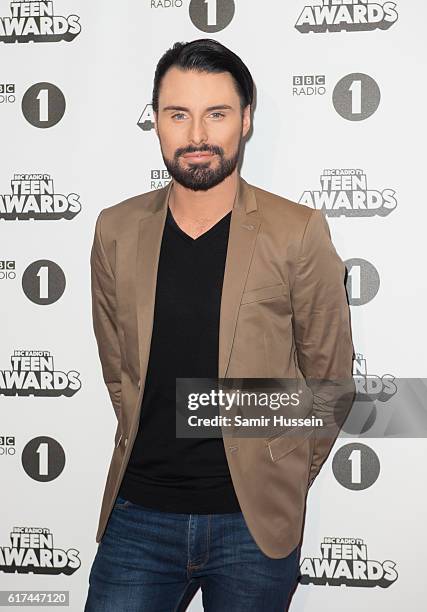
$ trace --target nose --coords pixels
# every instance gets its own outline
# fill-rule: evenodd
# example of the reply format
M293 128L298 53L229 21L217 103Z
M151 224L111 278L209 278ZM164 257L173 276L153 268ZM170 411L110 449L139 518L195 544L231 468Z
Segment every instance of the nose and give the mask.
M196 146L200 145L207 140L207 136L206 129L202 120L194 119L191 124L189 130L189 139L192 144Z

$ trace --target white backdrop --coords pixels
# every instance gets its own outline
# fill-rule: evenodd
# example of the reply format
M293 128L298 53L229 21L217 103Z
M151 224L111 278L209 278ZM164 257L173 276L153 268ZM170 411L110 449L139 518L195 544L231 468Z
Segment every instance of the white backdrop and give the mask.
M115 417L104 387L91 323L89 254L98 210L168 182L151 118L150 103L155 65L163 52L175 42L211 36L233 49L247 63L257 86L252 133L245 150L241 174L250 183L298 202L328 202L325 210L336 249L347 265L354 344L362 376L425 377L425 226L427 217L422 196L425 179L425 28L427 9L423 0L391 2L345 2L196 0L156 0L17 2L0 1L0 115L2 154L0 174L0 310L3 322L0 347L0 469L3 491L0 530L0 591L69 591L69 610L83 610L89 571L96 550L95 535L103 489L113 446ZM294 612L375 610L380 611L421 610L427 587L419 573L425 559L427 496L424 489L425 439L340 439L310 490L301 562L306 583L299 586L290 609ZM318 559L325 538L353 538L363 541L369 580L361 584L349 559L337 568L336 584L329 583ZM360 464L349 480L339 467L348 461ZM42 546L53 562L36 568ZM336 171L356 171L357 185ZM200 593L189 607L192 612L202 609ZM43 535L27 536L28 528L42 528ZM28 358L29 351L41 351L45 359ZM319 193L332 185L334 193ZM351 557L355 548L342 548Z

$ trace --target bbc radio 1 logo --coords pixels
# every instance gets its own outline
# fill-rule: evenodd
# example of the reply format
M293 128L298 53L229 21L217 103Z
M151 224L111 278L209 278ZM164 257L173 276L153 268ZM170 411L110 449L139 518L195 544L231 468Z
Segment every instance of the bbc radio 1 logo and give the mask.
M74 370L66 372L55 369L53 357L49 351L39 350L15 350L11 357L11 370L0 370L0 395L26 397L31 395L41 397L71 397L81 388L80 373Z
M13 456L16 454L15 441L15 436L9 435L0 435L0 457L9 456Z
M375 216L386 217L397 207L396 191L392 188L368 189L367 173L363 170L355 168L337 168L333 169L325 169L319 178L320 184L320 190L304 191L298 202L318 210L322 210L327 217L371 217Z
M43 435L30 439L25 445L22 451L21 456L22 466L26 474L32 479L38 482L49 482L54 480L60 476L64 469L66 462L66 458L64 449L60 442L52 437ZM16 445L15 436L9 435L0 435L0 457L15 456L16 452Z
M318 33L348 31L371 31L376 29L387 30L397 21L398 15L395 2L388 1L380 3L367 0L323 0L323 1L304 6L295 24L295 28L301 33Z
M234 17L235 13L235 0L190 0L189 7L189 16L192 23L196 28L204 32L211 33L215 33L224 29L230 24ZM179 9L186 5L182 0L150 0L150 9Z
M386 588L392 585L397 579L396 562L391 560L379 561L370 559L366 543L361 538L349 538L325 537L320 545L321 557L305 557L300 565L300 584L307 584L337 586L345 585L351 587L379 587Z
M292 78L292 96L302 96L325 95L326 91L326 75L294 75Z
M12 104L16 101L15 92L15 83L0 83L0 104Z
M21 102L21 110L24 117L28 123L34 127L41 129L51 128L57 124L63 118L66 108L66 101L63 91L56 85L49 82L39 82L29 86L23 94ZM12 83L2 83L0 86L0 104L11 104L15 103L16 99L15 93L16 89L16 84Z
M368 74L357 72L359 73L350 73L340 77L334 86L332 94L332 104L335 111L343 118L349 121L355 122L364 121L373 115L378 109L381 99L381 93L380 88L376 80ZM305 75L294 75L292 78L292 96L305 97L322 96L326 94L326 76L322 74L317 75L309 74Z
M80 19L79 15L71 14L66 17L55 14L53 1L25 0L16 0L10 3L11 16L0 17L0 41L5 43L52 42L65 41L72 42L81 31Z
M63 549L54 547L52 531L47 528L22 526L13 528L9 535L10 539L10 545L0 546L0 571L10 574L14 572L21 574L54 575L64 574L69 576L81 567L81 561L79 557L80 552L76 548Z
M64 272L60 266L54 261L44 259L40 259L29 264L24 271L22 277L22 288L25 295L31 302L40 305L51 305L62 297L66 287L66 280ZM0 260L0 280L16 280L16 260Z
M66 287L66 280L64 272L57 263L50 260L41 259L30 263L26 268L22 276L22 289L27 298L34 303L40 305L51 305L62 297ZM0 260L0 280L16 280L16 260Z
M0 219L9 220L57 220L61 219L72 220L81 210L80 196L73 192L66 195L59 193L55 190L53 178L47 173L15 173L11 181L11 194L0 194Z
M166 169L152 169L150 172L150 189L153 190L160 189L164 187L169 183L171 179L171 175L169 173Z

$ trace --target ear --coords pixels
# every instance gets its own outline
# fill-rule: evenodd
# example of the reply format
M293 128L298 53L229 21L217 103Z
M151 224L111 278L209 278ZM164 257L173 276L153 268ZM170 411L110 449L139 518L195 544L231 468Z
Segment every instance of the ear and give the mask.
M249 130L251 126L251 105L247 105L243 110L242 125L242 137L245 137Z
M154 128L157 135L158 137L158 131L157 118L157 114L154 110L153 116L154 114Z

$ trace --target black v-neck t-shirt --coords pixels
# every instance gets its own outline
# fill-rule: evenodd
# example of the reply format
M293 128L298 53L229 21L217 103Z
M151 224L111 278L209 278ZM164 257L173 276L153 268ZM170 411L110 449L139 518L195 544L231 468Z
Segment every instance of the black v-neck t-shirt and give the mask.
M168 207L161 247L157 279L152 338L144 393L142 401L139 428L119 493L123 497L143 506L169 512L208 514L238 512L240 508L231 479L222 438L176 438L175 378L217 378L220 305L231 215L231 210L212 227L194 240L177 225Z

